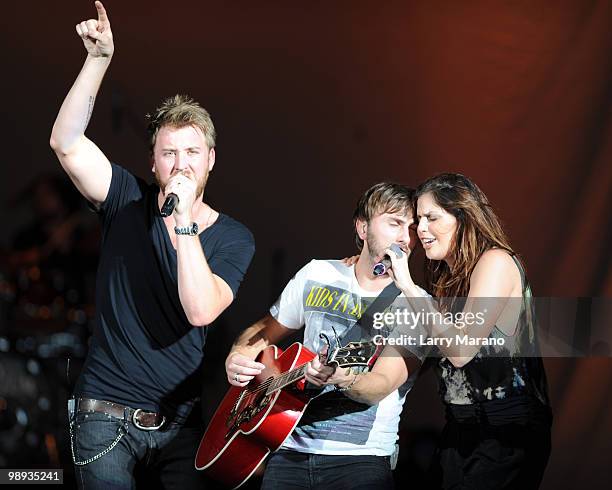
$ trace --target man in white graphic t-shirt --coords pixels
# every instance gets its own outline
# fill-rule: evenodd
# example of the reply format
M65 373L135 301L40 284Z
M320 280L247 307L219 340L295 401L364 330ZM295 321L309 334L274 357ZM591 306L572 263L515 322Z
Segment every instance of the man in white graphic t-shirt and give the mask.
M415 364L399 356L392 360L393 373L386 372L382 383L377 382L377 372L384 368L387 361L381 357L367 376L345 369L334 369L324 365L315 357L306 371L306 380L317 387L323 387L322 394L312 400L294 431L269 459L263 481L262 489L344 489L391 488L393 484L390 461L395 449L400 415L406 394L412 385ZM392 282L392 271L376 276L372 270L395 243L404 251L406 259L415 242L411 201L413 191L401 185L380 182L367 190L360 199L353 217L356 240L361 251L356 263L349 266L339 260L313 260L303 267L287 285L266 316L245 330L236 341L226 361L227 380L234 386L246 386L263 368L262 364L254 361L258 353L266 347L277 343L298 329L304 327L304 345L313 352L320 352L325 346L318 335L323 332L332 338L335 330L341 338L359 318L368 305ZM320 301L323 293L328 300ZM364 384L364 376L370 377Z

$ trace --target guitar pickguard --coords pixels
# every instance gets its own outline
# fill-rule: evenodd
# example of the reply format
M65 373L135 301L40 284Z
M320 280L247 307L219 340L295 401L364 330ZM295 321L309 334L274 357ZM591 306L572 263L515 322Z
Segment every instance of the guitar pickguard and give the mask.
M269 405L274 395L267 395L265 389L260 392L248 392L248 390L243 391L234 404L226 420L226 426L229 430L226 436L227 438L241 425L249 422Z

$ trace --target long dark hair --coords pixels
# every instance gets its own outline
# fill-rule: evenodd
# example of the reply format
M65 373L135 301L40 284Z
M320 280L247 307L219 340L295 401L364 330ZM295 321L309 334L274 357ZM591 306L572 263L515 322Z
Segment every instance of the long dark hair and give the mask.
M443 173L424 181L415 191L413 208L416 214L416 204L419 197L430 192L436 204L457 218L457 230L451 242L452 267L444 261L427 260L425 277L428 288L436 298L449 298L441 302L449 307L454 302L452 298L468 296L471 274L483 253L492 248L500 248L515 256L515 254L497 216L484 193L468 178L461 174L451 173Z

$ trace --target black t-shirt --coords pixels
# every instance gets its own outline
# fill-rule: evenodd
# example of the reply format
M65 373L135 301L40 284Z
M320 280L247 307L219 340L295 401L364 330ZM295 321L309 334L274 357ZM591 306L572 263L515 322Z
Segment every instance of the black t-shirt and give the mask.
M169 414L184 413L190 401L199 396L201 386L199 377L207 329L189 325L179 298L177 280L177 256L158 208L157 200L159 189L156 185L149 185L119 166L112 164L112 179L108 195L99 211L102 227L102 247L96 285L96 324L87 359L75 389L75 395L111 401L137 408ZM198 236L211 271L224 280L235 295L254 253L254 240L247 227L221 213L217 220Z

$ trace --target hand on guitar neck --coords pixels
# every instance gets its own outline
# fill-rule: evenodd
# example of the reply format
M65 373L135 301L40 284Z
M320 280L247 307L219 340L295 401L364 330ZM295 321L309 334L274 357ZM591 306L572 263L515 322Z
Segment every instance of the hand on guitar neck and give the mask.
M329 365L325 364L328 349L326 346L308 365L305 374L305 379L314 385L320 387L328 384L332 384L341 387L347 386L355 381L355 375L351 373L350 368L346 369L336 369L336 365ZM238 352L235 352L230 354L226 360L226 371L228 382L232 385L238 387L244 387L265 369L265 365L250 358Z
M351 369L337 369L337 365L330 365L326 364L328 347L325 347L309 364L305 374L305 379L316 386L322 386L332 384L341 387L345 387L351 384L355 381L355 374L351 374Z
M222 483L229 488L236 488L245 482L270 453L278 449L296 426L313 397L319 396L321 390L305 390L306 380L316 385L333 384L350 387L355 384L356 375L346 376L345 369L355 367L370 370L380 355L380 347L372 342L349 342L342 346L337 335L319 334L328 346L317 355L299 343L292 344L284 351L272 344L259 349L263 342L252 341L251 331L241 339L245 342L234 344L234 351L227 357L226 366L227 376L231 386L212 418L198 449L195 464L197 470L206 470L208 476Z

